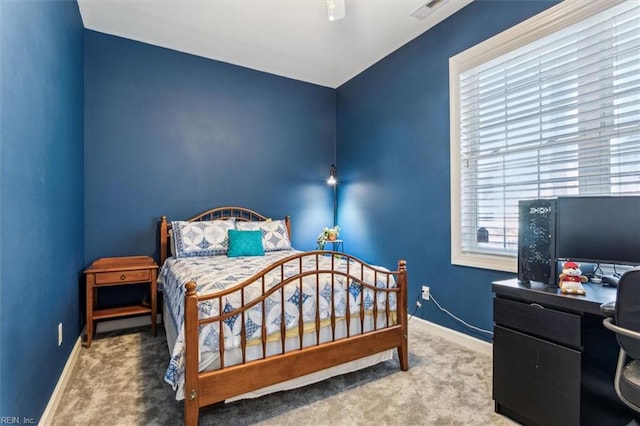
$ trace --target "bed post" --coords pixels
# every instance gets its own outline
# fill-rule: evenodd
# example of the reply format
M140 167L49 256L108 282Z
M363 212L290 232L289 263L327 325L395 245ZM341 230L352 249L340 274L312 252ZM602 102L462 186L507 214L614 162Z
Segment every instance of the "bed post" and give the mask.
M184 323L185 331L185 357L184 418L186 426L197 426L199 417L199 385L198 381L199 371L199 348L198 301L196 291L196 283L191 281L186 284Z
M398 279L398 283L400 290L398 305L399 318L402 331L402 342L398 348L398 354L401 370L405 371L409 370L408 350L408 327L407 306L408 288L406 262L405 260L398 260L398 267L399 272Z
M167 234L168 230L167 217L162 215L160 225L160 265L162 266L167 257Z
M285 219L285 223L289 239L291 240L291 225L290 216L286 215L284 221Z

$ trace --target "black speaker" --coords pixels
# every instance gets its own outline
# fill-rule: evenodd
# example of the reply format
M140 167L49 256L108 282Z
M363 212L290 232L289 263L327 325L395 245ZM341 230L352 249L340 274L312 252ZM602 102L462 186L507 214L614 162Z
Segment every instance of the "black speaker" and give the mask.
M554 286L556 285L556 221L557 204L555 199L540 199L536 200L519 200L519 225L518 248L518 280L525 282L534 281Z

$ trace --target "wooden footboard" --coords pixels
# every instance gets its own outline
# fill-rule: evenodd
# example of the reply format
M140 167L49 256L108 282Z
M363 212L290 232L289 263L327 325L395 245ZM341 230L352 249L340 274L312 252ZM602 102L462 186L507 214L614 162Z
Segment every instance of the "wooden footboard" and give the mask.
M407 278L406 263L403 259L398 262L398 270L389 272L374 268L349 255L323 251L316 251L297 254L284 259L258 274L238 285L212 295L197 296L195 282L186 283L185 310L185 425L194 425L198 424L199 408L239 395L390 349L397 348L401 369L406 371L408 367L407 322ZM330 324L332 337L327 341L320 343L320 332L321 326L319 297L315 297L315 323L311 332L315 333L315 344L303 345L304 327L303 321L298 321L299 348L285 352L287 333L284 308L281 314L280 329L281 353L267 356L267 342L266 327L262 326L262 358L255 360L247 360L247 345L245 327L245 316L250 308L261 307L263 324L265 324L265 307L267 298L280 296L284 305L285 286L297 286L302 294L303 281L315 283L317 295L320 287L320 276L325 277L329 275L333 291L339 278L359 286L359 310L351 314L348 297L344 318L337 318L335 310L335 291L332 292ZM199 373L199 328L210 323L217 324L220 343L219 355L220 369ZM242 364L225 366L224 335L223 321L234 316L241 321L241 340ZM234 293L240 296L243 303L240 308L224 312L222 299ZM211 303L220 314L209 318L199 319L198 303ZM342 319L347 325L359 322L359 331L351 333L350 326L346 327L347 337L336 337L336 325ZM291 262L299 262L301 273L285 278L284 265ZM256 282L261 282L262 290L260 296L249 298L247 287ZM264 276L278 272L282 278L278 284L269 286ZM375 275L374 283L382 281L387 283L386 287L378 287L364 280L365 271ZM310 257L315 257L316 270L302 270L302 262ZM365 311L364 290L369 289L368 295L374 295L371 309ZM331 269L321 269L319 259L324 258L331 254ZM337 269L337 256L348 260L346 271ZM368 314L373 317L371 330L365 330L365 318ZM299 303L299 318L303 318L302 303ZM394 298L397 311L389 304ZM383 309L378 308L379 303L383 305Z
M400 259L397 271L385 271L371 266L349 255L325 251L314 251L293 255L280 261L234 287L209 295L197 296L195 282L186 283L184 322L185 332L185 425L198 424L199 408L275 384L391 349L397 348L401 370L408 370L407 319L407 277L406 262ZM285 290L299 289L299 294L303 294L303 285L315 285L315 323L298 321L297 330L286 330L285 309L281 309L280 328L276 335L281 346L273 356L267 353L267 342L273 343L273 335L267 337L265 302L268 298L279 298L283 306ZM218 327L219 347L219 369L199 373L199 330L208 324ZM270 219L254 211L240 207L217 207L186 220L193 222L233 218L237 221L264 221ZM232 321L233 316L241 322L240 338L241 364L225 362L223 320ZM342 318L336 314L335 291L342 281L359 287L359 307L352 314L348 295ZM262 335L251 342L246 341L245 318L251 308L255 314L256 306L262 311ZM331 289L330 316L321 320L318 296L321 276L330 280ZM164 215L160 222L160 265L164 263L169 254L171 235L171 224ZM262 357L247 359L247 344L262 345ZM229 310L222 301L231 295L239 296L240 308ZM207 302L215 316L199 319L199 306ZM298 274L286 276L284 264L299 262ZM302 269L303 259L315 258L315 269ZM296 349L287 349L285 340L299 339ZM346 269L338 269L338 258L349 260ZM280 276L276 285L267 281L267 274ZM319 259L331 259L329 266L320 267ZM285 221L288 234L292 235L290 221L286 216ZM298 319L302 318L303 302L298 304ZM339 325L345 328L346 336L335 332ZM304 337L315 334L313 343L304 342ZM370 309L365 309L365 291L373 300L366 301ZM365 274L373 275L373 280L365 280ZM330 330L321 340L321 327L324 332ZM395 310L389 303L395 298ZM261 291L256 291L256 286L261 286Z

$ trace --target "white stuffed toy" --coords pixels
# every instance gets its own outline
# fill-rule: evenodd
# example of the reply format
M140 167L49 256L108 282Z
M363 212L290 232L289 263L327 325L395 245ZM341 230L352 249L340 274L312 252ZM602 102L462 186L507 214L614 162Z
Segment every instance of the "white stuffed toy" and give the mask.
M581 283L586 283L589 279L585 276L583 276L578 264L575 262L568 260L563 266L563 271L559 276L560 280L559 285L562 293L567 294L585 295L586 293Z

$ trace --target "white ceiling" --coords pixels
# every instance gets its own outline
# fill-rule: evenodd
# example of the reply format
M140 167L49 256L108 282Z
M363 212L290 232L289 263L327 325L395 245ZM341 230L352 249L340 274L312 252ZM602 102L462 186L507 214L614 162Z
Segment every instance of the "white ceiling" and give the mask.
M346 16L342 20L329 21L326 0L78 0L84 26L89 29L274 74L333 88L337 87L468 4L473 0L444 0L432 9L426 19L418 20L409 14L418 7L425 4L426 0L345 0Z

